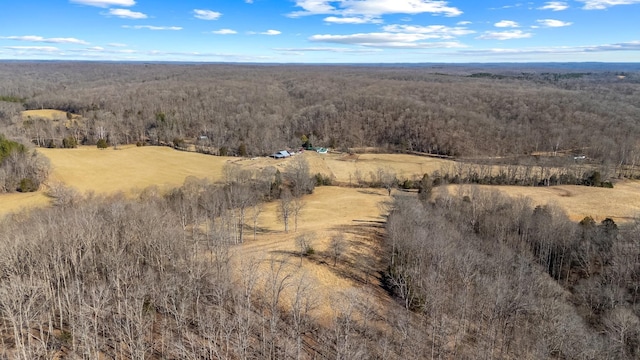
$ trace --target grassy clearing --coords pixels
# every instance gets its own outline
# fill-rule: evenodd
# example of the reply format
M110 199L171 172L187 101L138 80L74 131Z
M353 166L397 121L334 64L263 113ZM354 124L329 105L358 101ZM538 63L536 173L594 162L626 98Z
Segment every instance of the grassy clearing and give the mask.
M215 181L221 178L223 166L232 158L210 156L194 153L181 152L165 147L137 147L133 146L121 147L118 151L111 148L100 150L92 146L82 146L76 149L37 149L43 154L50 159L52 166L51 180L60 182L75 188L81 192L112 193L121 191L132 194L149 186L156 185L162 189L176 187L182 185L187 177L192 176L209 179Z
M499 186L466 185L462 186L451 185L447 188L453 194L459 193L461 187L463 192L468 190L470 186L476 186L481 189L494 189L513 197L529 197L534 205L556 204L566 212L571 220L578 221L589 215L599 222L609 217L618 222L626 222L632 220L640 215L640 182L627 180L616 183L613 189L568 185L545 187Z
M27 193L18 193L0 194L0 217L10 213L15 213L24 210L35 208L48 206L50 203L50 198L45 195L43 191Z
M26 110L21 113L23 120L30 118L39 118L51 120L67 120L67 113L64 111L49 109L42 109L40 110ZM79 117L79 115L74 115L74 117Z
M366 283L376 283L375 268L378 257L378 244L371 239L371 225L384 220L381 214L386 212L383 204L390 199L384 190L379 190L331 187L320 187L312 194L304 197L305 206L301 214L298 231L294 233L292 223L290 233L284 233L284 226L277 216L277 203L267 203L257 225L261 229L255 241L249 229L247 233L247 241L235 250L240 261L252 258L261 259L287 259L287 273L294 275L295 283L302 275L311 287L311 292L317 301L317 307L314 312L323 321L328 321L337 308L349 305L349 298L345 294L356 293L366 296L362 286ZM348 247L335 266L330 255L329 245L331 237L340 234L344 236ZM304 258L301 266L296 247L296 236L306 235L310 237L315 254L308 258ZM371 294L371 288L367 288L371 299L371 306L382 308L384 302L389 300L385 294ZM262 273L266 273L270 265L269 260L263 260L261 265Z
M357 184L356 173L360 173L363 180L368 181L372 180L370 174L376 172L378 168L388 169L395 173L399 179L408 179L421 178L423 174L448 168L454 165L454 161L435 158L401 154L337 154L333 153L327 154L319 154L308 150L303 155L309 162L312 174L320 173L333 178L338 184ZM261 169L268 166L274 166L282 171L292 158L279 160L262 157L240 160L235 163L248 167Z

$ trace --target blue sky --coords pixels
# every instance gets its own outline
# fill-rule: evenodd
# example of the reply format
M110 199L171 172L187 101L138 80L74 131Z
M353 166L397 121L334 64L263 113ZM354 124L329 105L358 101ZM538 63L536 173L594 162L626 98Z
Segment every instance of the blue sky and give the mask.
M558 62L573 61L640 62L640 0L501 1L459 0L444 1L424 0L212 0L207 1L185 0L178 1L144 0L3 0L0 15L0 59L95 60L314 63L466 62Z

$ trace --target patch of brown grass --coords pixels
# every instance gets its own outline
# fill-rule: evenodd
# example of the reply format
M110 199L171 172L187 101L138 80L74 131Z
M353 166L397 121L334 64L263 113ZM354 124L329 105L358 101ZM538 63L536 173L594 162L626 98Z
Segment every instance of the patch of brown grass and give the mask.
M172 188L182 185L187 177L192 176L209 179L215 181L221 178L223 166L232 158L221 157L177 151L167 147L140 147L130 146L120 147L118 151L111 148L100 150L93 146L82 146L76 149L37 149L43 154L50 159L52 167L51 181L61 182L82 192L92 191L98 193L112 193L121 191L125 193L134 193L147 187L153 185L163 188Z
M608 217L612 218L617 222L623 222L632 220L640 215L640 181L625 180L616 183L614 189L567 185L544 187L504 186L477 186L482 189L492 189L500 191L512 197L527 197L531 199L534 205L543 205L553 203L565 210L571 220L579 221L587 216L591 216L598 222ZM453 185L449 187L451 193L457 193L458 186ZM478 185L464 185L465 187Z
M277 202L267 203L260 217L258 227L262 230L255 241L248 230L245 244L235 249L241 259L278 257L287 259L289 266L288 271L296 277L303 275L312 286L312 293L318 304L315 314L323 321L328 321L336 309L348 305L348 297L336 294L349 293L360 293L364 296L368 291L363 292L364 282L378 281L369 273L358 273L362 261L377 261L377 244L359 232L363 224L373 223L383 221L384 203L390 199L384 190L379 190L331 187L319 187L310 195L304 197L305 206L301 214L298 231L293 232L293 223L290 223L290 233L284 233L284 226L277 216ZM344 235L349 248L334 267L328 250L331 237L339 234ZM307 235L312 239L311 244L315 251L315 255L303 259L301 266L297 251L295 239L301 235ZM268 270L268 265L266 260L261 267L263 272ZM385 301L383 297L378 296L374 302Z
M15 213L24 210L28 210L34 208L50 206L51 200L42 190L37 192L25 193L16 193L0 194L0 217L10 213Z

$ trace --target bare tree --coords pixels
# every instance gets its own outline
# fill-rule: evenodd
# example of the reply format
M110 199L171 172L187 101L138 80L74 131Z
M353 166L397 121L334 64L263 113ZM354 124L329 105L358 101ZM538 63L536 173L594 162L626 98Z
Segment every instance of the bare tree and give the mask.
M292 215L293 211L293 199L290 191L286 187L282 192L278 205L278 214L280 219L283 223L285 228L285 232L289 232L289 220Z
M338 234L331 237L329 245L329 251L334 261L333 266L336 266L338 260L348 249L348 244L346 240L342 234Z
M312 239L311 235L309 234L300 234L302 235L298 235L295 239L296 247L298 251L300 258L300 266L302 266L302 261L303 257L307 255L313 250Z

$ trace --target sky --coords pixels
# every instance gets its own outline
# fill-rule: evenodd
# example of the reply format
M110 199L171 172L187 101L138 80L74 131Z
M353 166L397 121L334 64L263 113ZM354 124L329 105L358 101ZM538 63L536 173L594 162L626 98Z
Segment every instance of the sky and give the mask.
M451 63L496 62L640 62L640 0L579 0L557 1L476 0L229 0L0 0L0 59L55 60L240 62L283 63Z

